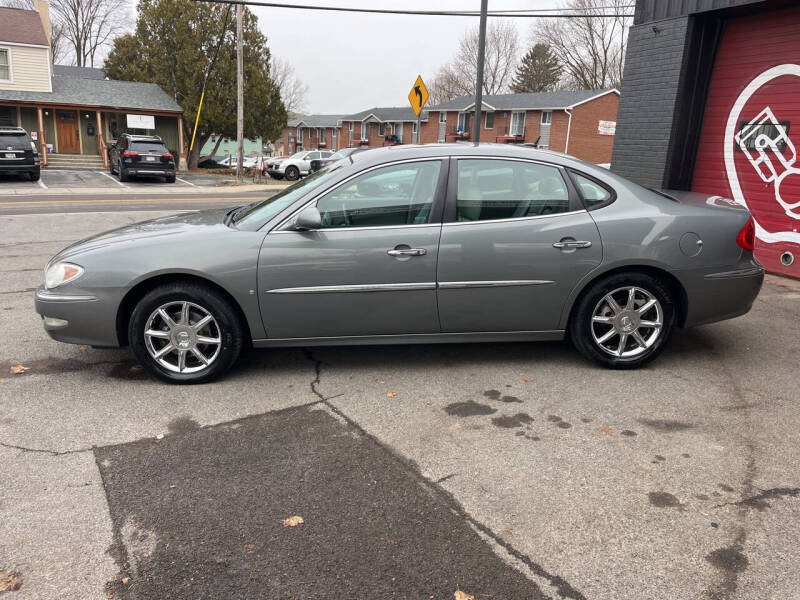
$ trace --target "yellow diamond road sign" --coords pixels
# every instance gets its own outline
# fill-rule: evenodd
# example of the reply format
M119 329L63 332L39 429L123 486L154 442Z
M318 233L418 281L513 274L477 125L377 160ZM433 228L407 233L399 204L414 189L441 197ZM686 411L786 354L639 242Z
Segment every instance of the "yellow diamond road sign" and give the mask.
M427 102L429 95L421 76L418 76L408 96L411 105L415 115L419 116L425 103Z

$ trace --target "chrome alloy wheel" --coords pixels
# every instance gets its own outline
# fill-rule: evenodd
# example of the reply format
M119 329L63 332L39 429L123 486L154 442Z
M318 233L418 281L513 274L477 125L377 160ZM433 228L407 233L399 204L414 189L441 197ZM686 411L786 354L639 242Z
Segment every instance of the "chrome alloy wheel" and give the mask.
M204 308L188 301L177 301L164 304L151 313L147 321L144 332L145 345L151 357L164 368L177 373L196 373L208 367L219 355L221 348L221 332L215 318Z
M633 286L619 288L603 296L597 304L592 314L591 331L594 342L604 351L613 356L625 358L633 357L641 354L653 346L662 332L664 315L659 301L647 290Z

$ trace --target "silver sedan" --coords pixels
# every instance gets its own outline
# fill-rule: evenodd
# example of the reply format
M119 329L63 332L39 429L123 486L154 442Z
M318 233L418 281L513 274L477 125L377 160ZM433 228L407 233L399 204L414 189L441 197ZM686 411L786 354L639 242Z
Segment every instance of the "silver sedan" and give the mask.
M220 376L234 364L243 347L559 340L568 336L582 355L614 369L638 367L658 356L673 329L727 319L748 312L763 283L763 268L752 258L754 227L747 209L729 200L690 193L666 194L645 189L606 170L555 152L495 145L432 145L396 147L354 154L263 201L229 210L194 212L144 222L97 235L62 250L46 266L45 283L35 292L36 308L48 333L59 341L108 347L130 345L139 361L155 376L176 383L206 382Z

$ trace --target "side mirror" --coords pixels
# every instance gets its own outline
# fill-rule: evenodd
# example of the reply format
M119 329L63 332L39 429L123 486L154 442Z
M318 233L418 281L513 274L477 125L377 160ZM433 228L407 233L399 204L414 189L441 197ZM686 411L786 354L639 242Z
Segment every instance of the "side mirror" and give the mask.
M305 231L322 229L321 216L317 208L312 206L305 209L298 215L293 224L293 229L297 231Z

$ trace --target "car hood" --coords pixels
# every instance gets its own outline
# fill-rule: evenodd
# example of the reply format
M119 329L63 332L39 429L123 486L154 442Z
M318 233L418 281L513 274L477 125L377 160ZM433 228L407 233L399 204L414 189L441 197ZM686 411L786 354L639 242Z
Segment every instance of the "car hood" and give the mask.
M131 244L164 236L188 235L197 233L202 229L206 230L210 227L227 227L224 223L225 216L232 209L224 208L178 214L140 222L98 234L75 243L69 246L56 255L51 262L68 259L77 255L115 245L127 243Z

